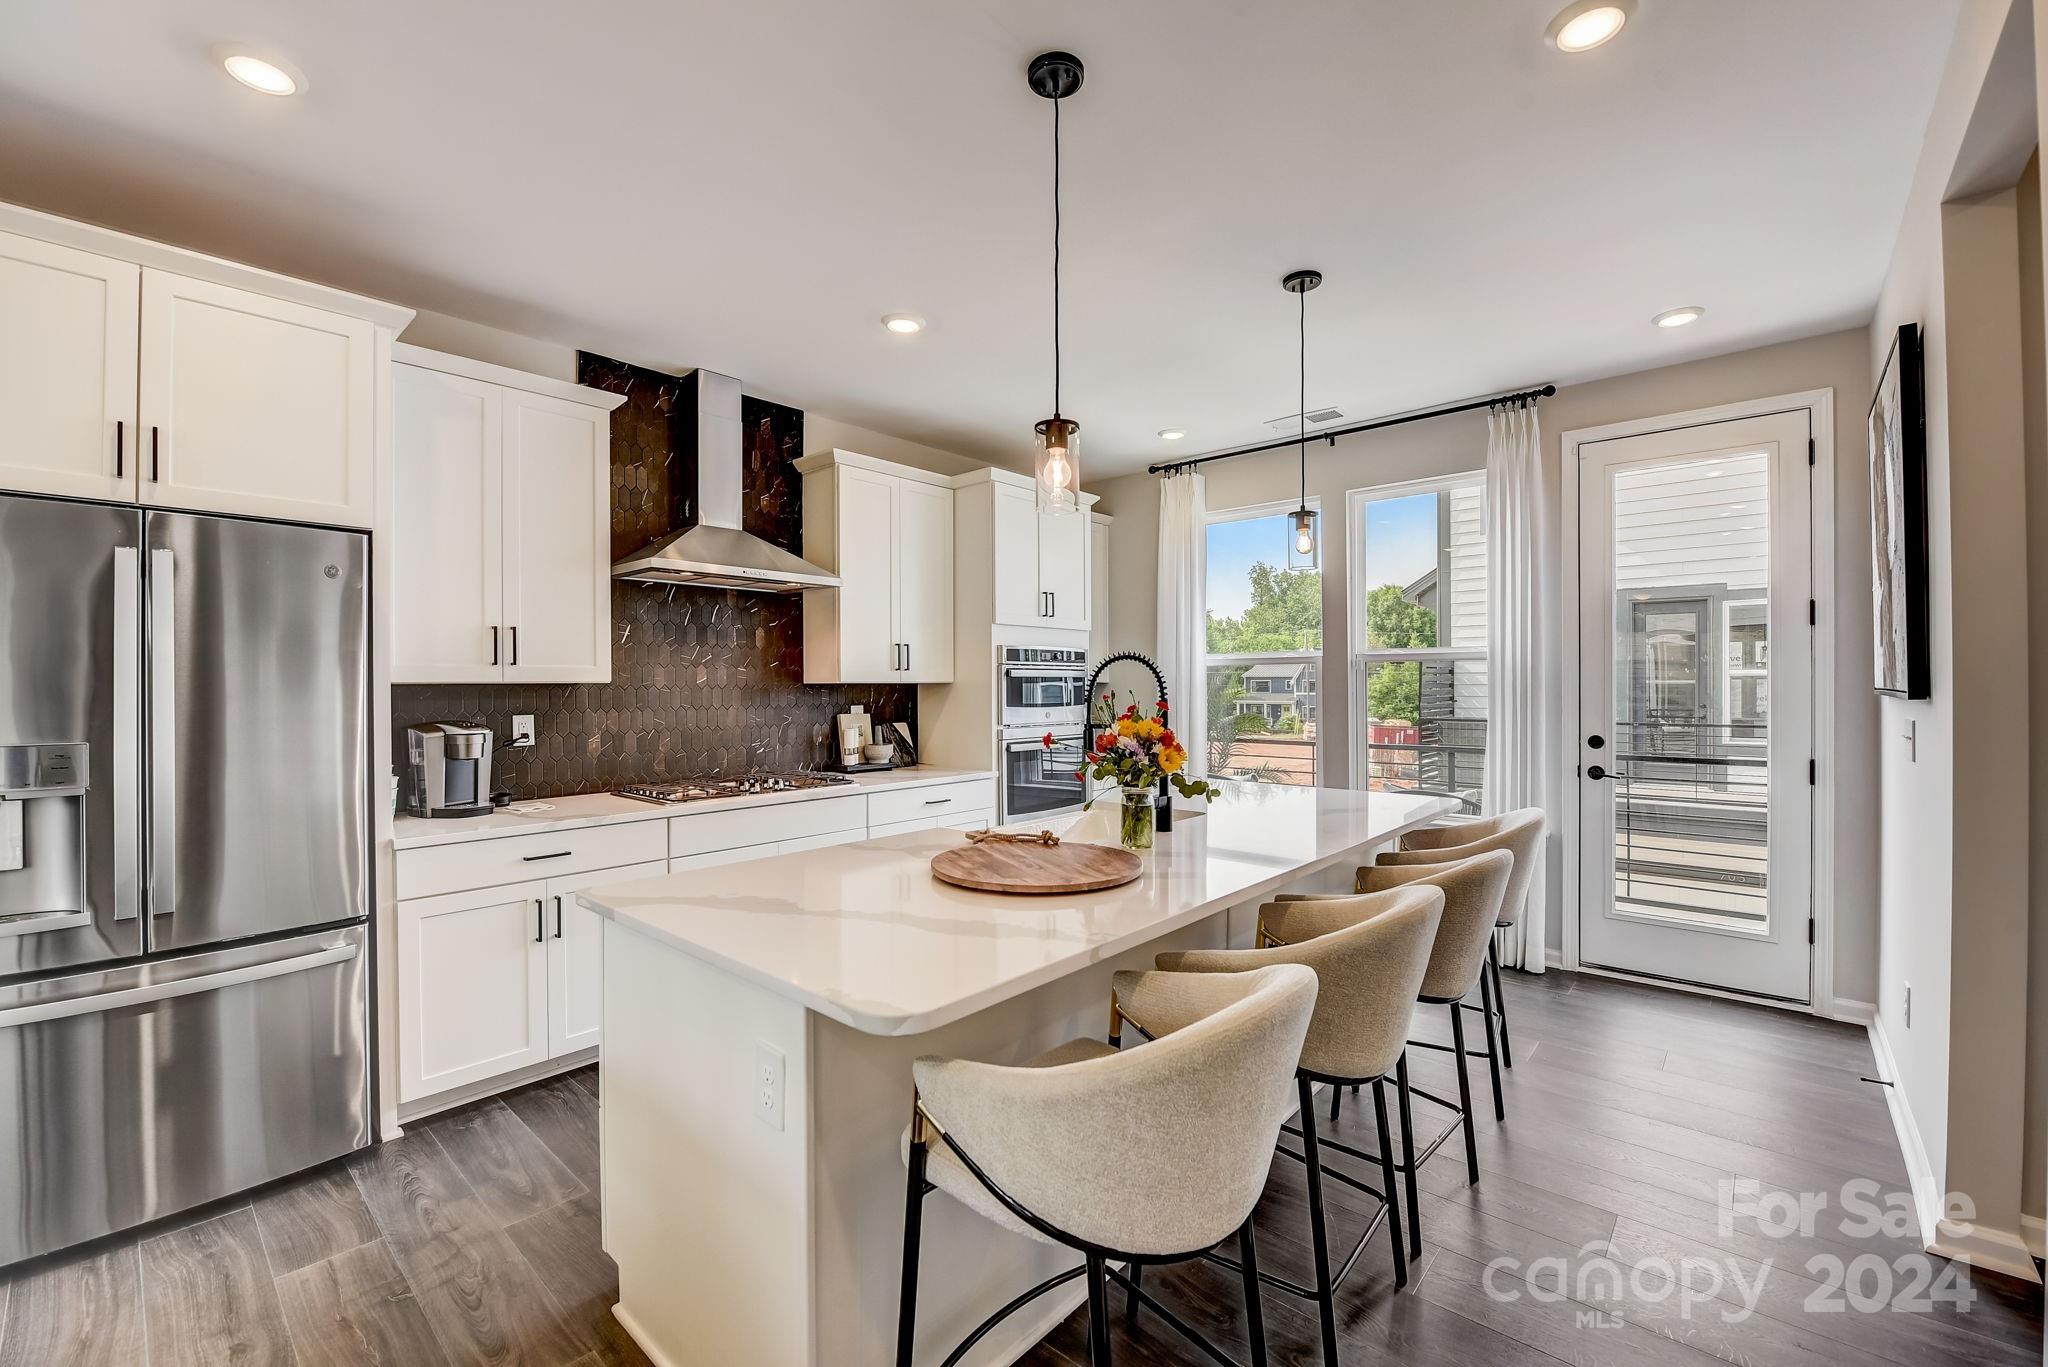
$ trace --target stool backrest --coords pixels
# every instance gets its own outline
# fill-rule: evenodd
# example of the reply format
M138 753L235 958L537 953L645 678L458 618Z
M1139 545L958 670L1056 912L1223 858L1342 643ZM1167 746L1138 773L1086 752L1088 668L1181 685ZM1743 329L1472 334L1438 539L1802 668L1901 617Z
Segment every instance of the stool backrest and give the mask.
M1499 925L1516 924L1526 905L1546 830L1546 819L1541 808L1524 808L1463 826L1432 829L1429 833L1433 839L1453 832L1458 841L1379 854L1378 865L1400 867L1453 861L1497 850L1506 850L1513 856L1514 864L1499 916Z
M1187 1023L1152 1042L1107 1057L1043 1068L1006 1067L962 1060L918 1059L913 1074L928 1111L1004 1193L1051 1226L1085 1243L1117 1251L1146 1254L1186 1253L1206 1248L1238 1230L1262 1193L1279 1127L1294 1107L1293 1069L1315 1005L1316 975L1299 966L1281 966L1234 978L1195 978L1167 987ZM1139 988L1160 974L1119 974Z
M1393 1067L1406 1044L1410 1015L1430 962L1446 900L1442 889L1432 886L1414 886L1379 894L1341 899L1342 912L1335 903L1290 904L1311 907L1320 915L1355 917L1350 923L1308 939L1258 949L1190 951L1159 956L1159 968L1175 972L1214 973L1241 972L1280 963L1297 963L1314 970L1320 985L1315 1010L1302 1050L1299 1066L1320 1078L1362 1081L1379 1077Z
M1357 879L1362 892L1384 892L1396 887L1432 886L1441 890L1446 903L1419 996L1426 1001L1448 1001L1462 997L1476 985L1517 860L1503 848L1471 855L1453 862L1360 868Z

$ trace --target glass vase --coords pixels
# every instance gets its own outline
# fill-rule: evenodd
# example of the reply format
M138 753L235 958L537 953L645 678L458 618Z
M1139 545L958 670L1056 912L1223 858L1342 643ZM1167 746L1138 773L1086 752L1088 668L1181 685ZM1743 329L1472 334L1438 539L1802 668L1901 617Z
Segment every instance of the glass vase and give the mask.
M1156 792L1149 786L1126 786L1121 787L1120 843L1124 848L1135 851L1151 849L1154 843Z

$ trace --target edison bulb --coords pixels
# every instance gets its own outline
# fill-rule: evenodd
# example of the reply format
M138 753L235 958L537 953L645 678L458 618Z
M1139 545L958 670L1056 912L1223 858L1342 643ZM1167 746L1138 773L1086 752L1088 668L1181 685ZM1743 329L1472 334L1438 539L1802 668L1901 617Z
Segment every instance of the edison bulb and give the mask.
M1295 543L1296 551L1303 554L1310 554L1314 548L1313 532L1306 527L1304 527L1297 532Z

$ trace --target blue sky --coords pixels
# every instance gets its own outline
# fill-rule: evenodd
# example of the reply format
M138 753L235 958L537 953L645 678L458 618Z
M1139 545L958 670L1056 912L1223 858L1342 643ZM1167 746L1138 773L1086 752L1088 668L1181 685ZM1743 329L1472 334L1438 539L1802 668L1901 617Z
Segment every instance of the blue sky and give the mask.
M1238 616L1249 606L1251 565L1262 560L1277 567L1286 567L1291 561L1291 523L1285 514L1213 524L1208 533L1208 610L1219 617ZM1425 493L1367 503L1366 523L1368 586L1389 583L1406 585L1435 565L1436 549L1436 494ZM1319 522L1319 532L1329 532L1327 513Z

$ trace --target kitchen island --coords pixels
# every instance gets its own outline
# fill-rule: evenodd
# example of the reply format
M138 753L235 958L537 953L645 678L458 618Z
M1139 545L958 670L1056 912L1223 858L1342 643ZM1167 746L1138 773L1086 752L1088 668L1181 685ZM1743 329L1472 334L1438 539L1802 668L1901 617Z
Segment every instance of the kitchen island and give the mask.
M1180 813L1133 884L1092 894L1016 898L949 887L930 876L929 858L963 839L956 831L934 830L592 889L579 895L605 922L602 1138L604 1246L620 1267L619 1320L663 1367L862 1367L893 1362L904 1180L898 1149L911 1112L911 1060L932 1053L1011 1063L1106 1026L1110 974L1149 965L1157 951L1250 943L1257 904L1279 890L1341 890L1371 849L1456 808L1449 798L1231 783L1205 814ZM1013 1295L1076 1260L1069 1252L1020 1238L934 1193L925 1209L916 1363L933 1365L972 1326ZM1009 1363L1079 1301L1074 1289L1040 1301L979 1344L969 1364ZM1115 842L1107 803L1096 812L1047 824L1073 838Z

